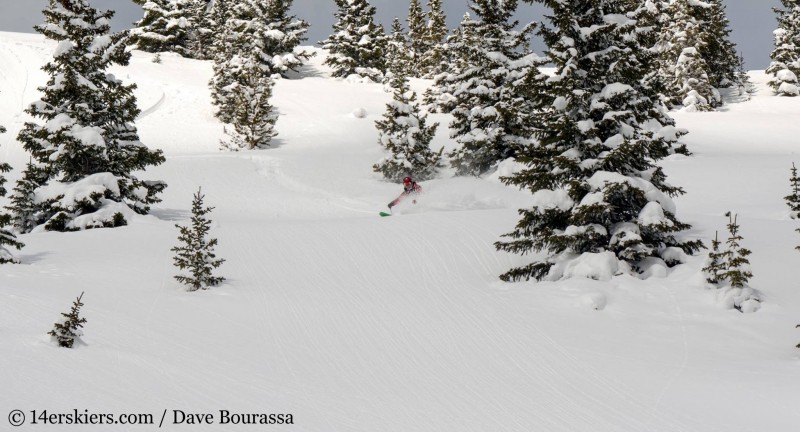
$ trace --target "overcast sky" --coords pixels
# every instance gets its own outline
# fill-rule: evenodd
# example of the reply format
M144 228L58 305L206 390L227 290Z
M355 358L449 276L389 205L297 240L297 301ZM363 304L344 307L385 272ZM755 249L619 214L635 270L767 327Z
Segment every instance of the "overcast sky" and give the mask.
M772 49L772 32L776 27L775 15L771 7L781 7L779 0L724 0L733 31L732 39L744 54L748 69L765 69L769 63L769 54ZM41 11L47 4L48 0L0 0L0 31L33 32L32 26L43 21ZM310 43L325 39L330 32L334 19L333 14L336 9L334 0L294 0L293 13L313 24L308 34ZM129 0L90 0L91 4L98 9L114 9L117 13L113 22L114 30L130 28L142 15L141 7ZM372 4L377 7L377 16L388 30L394 16L406 17L407 13L407 2L403 0L371 0ZM450 28L456 27L467 8L467 0L443 0L444 7ZM534 5L522 4L519 9L517 18L522 22L539 21L545 8L538 4ZM543 46L538 39L532 47L541 53ZM423 5L428 1L422 0Z

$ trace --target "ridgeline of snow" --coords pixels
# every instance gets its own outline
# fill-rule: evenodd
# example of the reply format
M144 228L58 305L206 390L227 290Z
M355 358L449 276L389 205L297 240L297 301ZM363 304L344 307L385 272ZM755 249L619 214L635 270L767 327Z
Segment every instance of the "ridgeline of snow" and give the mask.
M240 413L293 413L293 431L753 431L790 432L800 425L800 330L800 300L797 221L790 219L782 197L789 193L789 169L798 147L800 104L794 99L773 97L765 73L751 74L759 90L750 102L728 104L718 113L674 113L694 156L673 156L662 163L672 183L689 192L673 201L681 220L695 225L690 235L705 239L724 234L727 210L739 212L743 245L752 250L753 287L763 296L759 312L742 314L725 306L739 293L704 290L700 270L705 255L686 258L687 263L668 270L659 262L648 263L648 280L605 272L602 253L572 262L563 271L577 277L561 282L504 284L496 276L532 258L496 253L492 244L519 221L516 209L534 204L565 206L562 194L534 195L503 186L496 178L520 167L507 161L498 173L483 180L449 176L421 184L425 192L417 205L402 203L389 219L376 216L401 192L399 186L380 181L371 165L383 155L374 125L392 96L381 85L329 79L322 52L301 73L301 80L277 80L272 103L280 113L274 149L231 153L217 151L224 127L214 119L207 83L212 64L163 54L161 64L151 63L152 55L135 51L130 67L111 70L118 78L138 84L140 137L145 146L163 149L168 162L146 173L169 184L150 216L131 216L127 227L70 233L38 233L20 236L26 247L15 254L23 264L0 266L0 407L25 411L112 413L169 413L162 430L220 430L221 426L169 425L172 409L218 415L220 408ZM12 186L29 158L14 138L27 117L21 113L47 79L40 69L57 47L36 35L0 33L0 123L10 129L0 137L0 158L16 169L6 176ZM178 243L175 223L187 223L192 195L200 185L214 211L211 235L219 239L218 256L228 260L217 272L229 280L219 288L188 294L176 280L170 249ZM82 343L72 350L55 348L46 333L82 290L86 322ZM454 148L443 125L431 147ZM421 95L429 81L412 80L412 88ZM448 124L450 116L433 113L428 120ZM658 223L659 212L642 212L641 218ZM130 430L131 426L109 425L104 430Z

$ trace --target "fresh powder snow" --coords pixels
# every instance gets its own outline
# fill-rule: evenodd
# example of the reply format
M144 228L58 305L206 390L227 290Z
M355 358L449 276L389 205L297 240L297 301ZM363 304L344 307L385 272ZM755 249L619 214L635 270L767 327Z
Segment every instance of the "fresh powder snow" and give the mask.
M501 283L498 274L537 258L496 252L493 243L518 222L520 208L573 206L563 191L535 195L504 186L497 177L525 168L510 160L487 178L453 177L449 168L423 186L418 202L398 205L399 217L377 217L402 190L371 170L384 154L374 125L393 96L368 78L332 79L322 50L305 48L319 53L305 66L276 83L271 101L280 115L269 150L219 152L224 127L215 117L207 84L212 75L211 63L164 53L161 64L152 63L153 54L135 51L130 66L110 68L126 84L135 83L141 115L136 123L142 143L165 152L166 164L148 169L146 178L163 179L169 186L148 216L125 214L129 226L69 233L39 232L18 236L27 247L13 253L22 263L0 265L0 431L9 427L4 416L14 409L63 413L87 409L92 413L168 413L162 430L245 430L246 426L171 425L172 410L218 414L221 409L242 413L292 413L292 431L659 431L797 431L800 424L800 334L800 281L798 221L788 217L783 197L789 193L789 169L798 156L800 105L796 99L775 96L762 70L750 73L757 90L749 103L729 103L716 113L672 112L693 156L674 155L661 162L671 182L688 192L672 200L635 178L653 201L639 216L643 224L660 223L666 211L680 210L680 219L694 226L686 235L707 241L725 230L726 211L736 211L754 275L746 289L708 290L700 273L706 252L687 257L676 249L662 259L686 263L669 269L661 259L643 261L646 280L622 274L612 253L586 254L558 269L567 279L557 282ZM60 47L38 35L0 33L0 123L9 130L0 136L0 160L15 168L5 176L13 186L29 158L15 138L29 117L21 111L40 96L36 88L47 83L42 67ZM211 236L217 239L225 283L210 290L189 293L176 281L170 248L178 246L176 224L187 225L192 195L200 187L213 210ZM57 347L46 333L82 292L83 335L72 350ZM446 127L439 128L430 148L456 149ZM412 90L422 95L432 81L411 79ZM598 172L591 185L599 190L613 175ZM429 122L451 123L449 114L429 114ZM130 431L132 426L104 424L102 431ZM72 120L64 118L48 127L69 128ZM660 130L662 136L676 136L677 128ZM105 179L87 180L86 192ZM74 131L86 140L94 139L89 131ZM730 308L741 302L744 314Z

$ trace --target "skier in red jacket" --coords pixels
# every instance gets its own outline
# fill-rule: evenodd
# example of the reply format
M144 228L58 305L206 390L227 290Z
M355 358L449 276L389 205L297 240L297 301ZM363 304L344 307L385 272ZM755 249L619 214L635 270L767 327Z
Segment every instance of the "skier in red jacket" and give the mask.
M397 205L405 196L411 196L415 198L411 202L416 205L416 196L421 193L422 189L416 182L414 182L410 176L403 177L404 190L402 194L388 205L389 209L391 210L393 206Z

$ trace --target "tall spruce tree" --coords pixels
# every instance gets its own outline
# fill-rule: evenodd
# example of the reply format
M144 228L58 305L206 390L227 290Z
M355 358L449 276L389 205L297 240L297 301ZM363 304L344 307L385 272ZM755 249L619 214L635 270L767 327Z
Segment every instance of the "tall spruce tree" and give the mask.
M74 301L69 313L61 313L64 319L58 322L54 323L54 328L47 334L55 338L60 347L73 348L75 340L84 334L81 329L87 321L84 317L80 317L80 308L84 306L82 302L82 297L84 293L82 292L80 296Z
M790 182L792 193L784 198L786 201L790 209L790 217L793 219L800 217L800 177L798 177L798 171L793 162L791 172Z
M453 95L459 87L459 82L454 78L461 75L468 67L467 55L469 47L477 44L477 38L472 33L473 28L471 15L467 12L464 16L460 25L447 39L447 43L442 46L445 60L440 66L439 72L434 78L434 83L424 94L423 103L429 112L451 113L455 109L457 100Z
M195 16L197 12L197 0L148 0L144 2L140 0L135 1L144 8L144 15L142 19L135 23L135 28L131 31L132 43L140 50L153 53L174 52L186 57L194 56L193 47L194 41L197 37L197 26L199 17Z
M324 64L333 68L333 77L346 77L352 74L367 76L374 80L381 80L386 67L384 55L387 37L382 26L373 22L376 8L370 5L368 0L335 0L338 8L335 14L337 21L333 26L334 31L325 41L319 42L329 53Z
M519 2L515 0L473 0L469 6L478 19L464 22L464 32L476 36L469 42L460 47L466 67L458 74L447 77L448 82L455 90L456 107L452 112L454 119L450 125L451 135L461 146L450 153L451 165L456 171L456 175L481 175L493 168L498 162L515 157L519 149L528 142L533 133L532 110L526 99L535 83L525 76L540 76L537 66L544 63L540 58L524 49L535 26L531 23L520 30L515 30L519 22L511 20Z
M25 112L44 123L27 122L17 138L47 175L46 184L37 189L36 225L43 225L46 230L66 231L96 227L112 227L126 224L124 214L131 211L147 215L151 204L161 201L156 195L166 187L166 183L140 180L131 173L165 162L161 150L152 151L140 142L134 122L139 113L133 93L136 84L126 85L105 70L113 65L127 65L131 55L126 49L126 33L109 34L112 11L100 13L85 0L51 0L44 12L46 23L34 28L48 38L58 42L53 60L42 68L51 76L46 86L38 89L43 93L41 100L34 102ZM73 188L91 190L91 193L71 194Z
M502 180L506 183L528 189L533 193L534 207L519 210L522 217L515 230L504 236L511 240L495 243L497 250L523 254L546 251L546 258L509 271L500 277L505 281L558 279L571 276L571 265L584 254L603 254L611 273L638 272L644 262L660 261L667 267L679 263L681 253L694 253L703 247L701 242L680 240L675 235L691 227L677 219L675 206L670 197L684 193L682 189L668 185L664 171L655 163L669 154L681 133L659 102L646 95L653 93L643 78L653 67L653 52L641 46L637 22L626 17L637 6L626 0L588 2L581 0L539 0L552 10L548 17L552 27L542 27L539 32L548 47L547 56L556 67L556 72L539 91L531 95L543 109L537 132L538 144L525 146L516 158L528 168Z
M800 84L797 79L800 74L800 0L780 0L785 9L773 8L777 15L778 27L774 32L775 48L770 55L772 61L765 73L774 76L769 84L779 96L800 96Z
M690 0L675 0L667 5L665 12L671 19L670 23L662 29L663 34L662 40L667 42L661 53L662 59L660 66L666 69L662 74L668 78L666 90L666 98L673 105L682 106L689 111L710 111L717 107L721 101L719 94L710 81L708 73L709 66L702 53L706 52L707 41L709 37L703 22L695 17L697 13L695 9L704 7Z
M412 60L416 67L410 68L411 73L410 76L417 77L421 76L420 65L420 61L429 48L428 41L426 37L427 33L427 14L422 8L420 0L410 0L409 5L409 12L407 20L408 26L408 38L412 55Z
M435 178L439 169L443 167L440 162L443 149L435 152L430 149L430 143L434 136L439 124L435 123L429 126L416 101L416 93L410 90L404 66L391 71L394 90L394 100L388 104L384 119L376 122L376 126L379 131L379 143L391 154L381 160L373 166L373 170L380 173L389 181L400 183L405 176L411 176L417 181L425 181Z
M12 247L18 250L25 246L24 244L18 241L15 234L4 227L12 225L12 219L10 215L6 214L0 214L0 264L11 263L16 263L20 262L8 251L7 247ZM11 166L6 163L0 163L0 197L4 197L7 192L4 186L6 180L2 174L11 171ZM5 133L6 129L0 124L0 134Z
M186 227L176 224L180 231L179 240L183 244L170 249L177 254L174 258L174 265L180 269L189 271L190 275L176 275L175 279L188 286L188 291L195 291L199 289L208 289L221 283L226 278L212 275L213 270L219 267L226 260L217 258L213 248L219 243L216 238L210 240L206 238L212 222L205 217L214 207L203 207L204 196L199 188L193 199L192 209L191 227Z
M736 44L730 40L731 29L725 10L726 9L721 0L705 0L706 7L694 7L698 20L703 28L703 44L700 51L700 55L705 61L707 65L707 74L710 85L716 88L726 88L737 84L736 73L739 62Z
M392 24L392 32L387 43L386 50L386 61L387 67L386 80L393 89L398 87L396 80L399 78L405 79L409 76L414 74L413 70L415 66L413 60L414 54L409 44L407 36L398 17L395 17Z
M418 60L418 66L421 72L422 77L428 79L432 79L446 70L447 57L445 43L445 39L449 32L446 22L446 16L443 11L442 6L442 0L429 0L427 4L429 11L427 12L428 20L425 30L424 38L425 44L425 51Z

